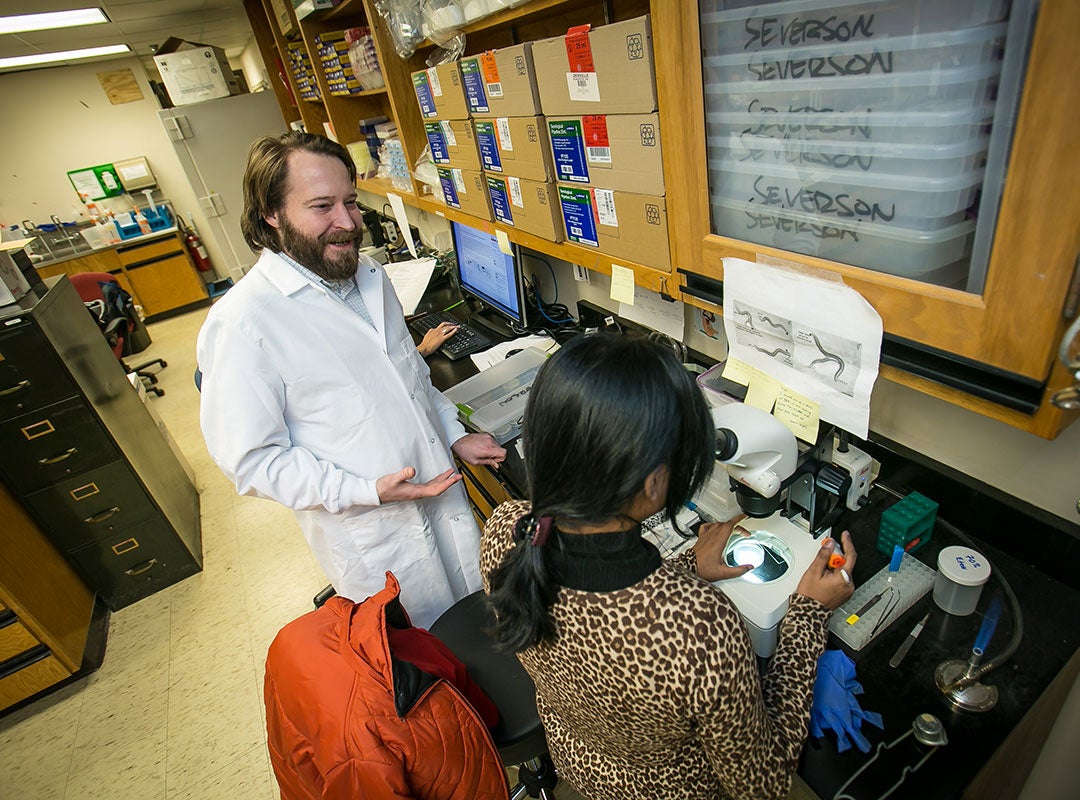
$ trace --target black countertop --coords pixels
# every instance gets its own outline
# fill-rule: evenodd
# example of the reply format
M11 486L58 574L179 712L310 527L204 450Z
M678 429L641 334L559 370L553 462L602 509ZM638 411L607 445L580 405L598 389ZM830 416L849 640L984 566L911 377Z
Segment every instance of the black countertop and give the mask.
M848 512L834 530L850 529L859 556L853 577L857 585L868 580L890 560L875 548L881 513L913 489L939 503L939 517L958 527L993 564L993 575L983 589L976 612L966 618L948 615L935 605L930 591L861 651L853 651L831 633L828 646L844 650L856 663L857 677L865 691L858 699L862 709L882 714L884 730L863 726L872 748L868 755L854 748L839 754L832 732L822 739L809 738L800 761L799 774L821 798L830 798L872 756L878 743L891 743L909 730L917 714L930 713L942 721L949 741L923 764L894 796L948 800L957 799L1080 645L1080 577L1074 569L1080 550L1080 527L1043 512L886 440L873 438L868 442L855 442L883 464L877 487L871 490L869 504L857 512ZM999 576L1006 577L1018 599L1023 617L1023 638L1018 651L1002 666L986 675L982 682L998 687L999 703L987 713L956 711L934 684L934 670L943 659L968 657L990 599L1002 591ZM896 782L904 765L914 765L927 751L910 737L883 752L846 792L856 798L876 798ZM428 359L434 385L444 390L478 372L469 358L452 362L437 354ZM939 551L945 546L964 543L939 522L929 542L913 555L935 570ZM508 445L508 458L496 474L515 493L524 497L524 468L516 449ZM1004 609L984 661L1005 649L1017 621L1003 596ZM930 611L926 627L898 669L887 663L920 618Z

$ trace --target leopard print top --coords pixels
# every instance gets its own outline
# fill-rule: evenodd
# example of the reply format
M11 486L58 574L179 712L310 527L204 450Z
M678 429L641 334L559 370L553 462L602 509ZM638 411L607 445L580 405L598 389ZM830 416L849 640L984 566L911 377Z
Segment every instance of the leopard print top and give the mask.
M761 679L748 633L732 601L691 571L696 565L691 555L681 563L667 562L639 583L622 590L598 593L561 588L551 611L557 632L555 639L526 649L518 657L536 685L538 709L558 774L591 800L722 798L785 798L807 731L817 659L825 648L828 609L812 599L793 595L781 628L777 650L767 674ZM526 501L502 503L487 523L481 543L480 566L486 591L490 573L514 545L514 525L531 507Z

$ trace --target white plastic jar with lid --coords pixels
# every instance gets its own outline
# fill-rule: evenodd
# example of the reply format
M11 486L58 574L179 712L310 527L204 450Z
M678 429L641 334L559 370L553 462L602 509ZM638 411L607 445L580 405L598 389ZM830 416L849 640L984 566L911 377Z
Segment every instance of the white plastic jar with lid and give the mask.
M983 586L990 577L991 569L986 558L971 548L960 546L950 546L942 549L938 557L938 574L935 581L933 596L935 602L943 611L958 616L967 616L976 609Z

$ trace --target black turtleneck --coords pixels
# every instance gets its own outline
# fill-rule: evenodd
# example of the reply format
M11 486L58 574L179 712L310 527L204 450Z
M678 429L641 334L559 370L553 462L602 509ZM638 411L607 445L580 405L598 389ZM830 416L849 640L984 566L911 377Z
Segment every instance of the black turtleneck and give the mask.
M619 532L582 534L566 533L556 528L547 544L549 564L555 573L557 582L571 589L594 592L607 592L626 588L639 582L654 572L663 561L656 547L641 537L641 524L628 530Z

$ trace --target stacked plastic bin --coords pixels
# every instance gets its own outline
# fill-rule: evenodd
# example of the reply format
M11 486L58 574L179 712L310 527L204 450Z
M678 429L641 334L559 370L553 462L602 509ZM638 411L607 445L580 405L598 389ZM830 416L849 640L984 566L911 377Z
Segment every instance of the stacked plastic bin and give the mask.
M934 283L948 284L964 273L955 264L967 255L976 223L968 216L981 186L1009 0L790 0L769 3L758 0L701 0L701 23L711 206L714 233Z

